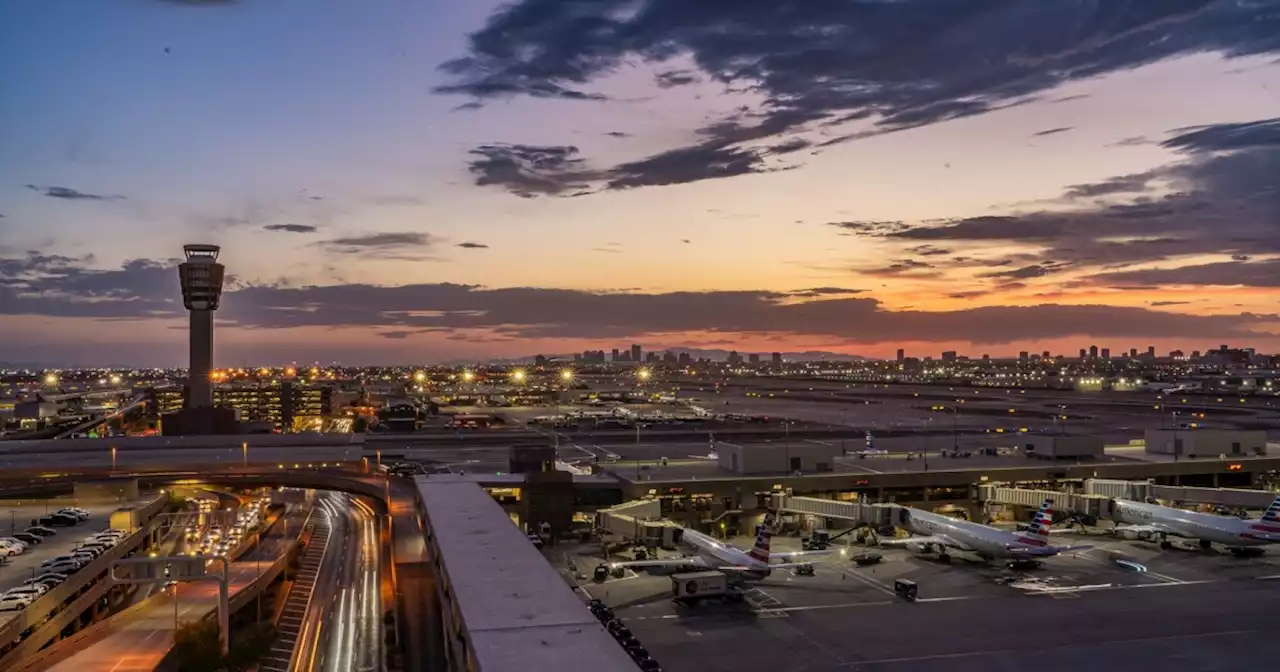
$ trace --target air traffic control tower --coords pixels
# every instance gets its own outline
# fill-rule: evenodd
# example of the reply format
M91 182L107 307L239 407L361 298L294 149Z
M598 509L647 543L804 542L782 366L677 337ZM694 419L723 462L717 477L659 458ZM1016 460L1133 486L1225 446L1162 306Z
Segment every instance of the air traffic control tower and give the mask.
M216 262L221 248L213 245L189 244L184 246L186 262L179 265L179 275L184 305L189 312L189 374L185 407L191 409L213 407L213 398L211 377L213 346L213 313L219 308L225 267Z

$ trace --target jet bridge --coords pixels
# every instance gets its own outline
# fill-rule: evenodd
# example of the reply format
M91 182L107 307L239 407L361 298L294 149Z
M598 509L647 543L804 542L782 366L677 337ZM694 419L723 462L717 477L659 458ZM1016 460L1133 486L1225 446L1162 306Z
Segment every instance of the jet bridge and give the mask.
M808 497L801 497L778 493L771 495L770 508L777 511L807 514L829 519L852 521L857 524L871 526L877 529L888 527L900 527L905 523L903 507L892 504L868 504L860 502L847 502Z
M1053 490L1030 489L985 484L978 486L978 501L984 504L996 504L1022 506L1030 508L1039 508L1046 499L1053 499L1055 510L1068 511L1093 517L1094 519L1110 517L1112 498L1106 496L1065 492Z
M1260 490L1159 485L1145 481L1128 481L1108 479L1088 479L1085 483L1086 491L1092 494L1101 495L1117 499L1126 499L1134 501L1144 501L1149 497L1157 500L1218 505L1249 509L1266 509L1276 496L1275 492Z
M662 518L660 501L656 499L643 499L623 503L597 512L596 526L626 539L631 539L649 546L669 547L674 543L675 531L680 529L678 525Z

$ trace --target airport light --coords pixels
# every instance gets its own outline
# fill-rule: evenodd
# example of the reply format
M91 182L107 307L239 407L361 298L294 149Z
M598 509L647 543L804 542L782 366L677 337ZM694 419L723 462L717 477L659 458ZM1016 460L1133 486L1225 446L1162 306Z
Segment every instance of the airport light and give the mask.
M512 377L515 382L520 383L524 382L526 375L525 371L522 369L517 369L512 372Z
M651 371L646 368L638 369L637 376L641 381L646 381L650 379L652 375Z
M462 378L464 382L473 382L475 375L472 371L468 370L462 372Z
M44 377L44 381L45 385L50 386L54 386L58 384L58 376L53 373L49 373Z
M570 382L573 378L573 371L569 369L564 369L566 370L562 370L560 375L562 380L566 382Z
M123 379L118 375L112 375L110 378L110 383L113 385L119 385Z
M426 380L426 375L424 371L419 370L414 373L413 376L414 381L420 384Z

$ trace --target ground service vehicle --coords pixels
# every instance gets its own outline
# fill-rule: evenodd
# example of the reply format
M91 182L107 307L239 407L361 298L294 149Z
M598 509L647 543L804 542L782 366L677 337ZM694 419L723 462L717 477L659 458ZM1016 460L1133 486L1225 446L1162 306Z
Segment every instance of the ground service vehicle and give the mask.
M693 604L706 599L718 599L732 601L739 601L743 599L741 593L730 585L726 574L718 570L675 574L671 576L673 600L685 604Z

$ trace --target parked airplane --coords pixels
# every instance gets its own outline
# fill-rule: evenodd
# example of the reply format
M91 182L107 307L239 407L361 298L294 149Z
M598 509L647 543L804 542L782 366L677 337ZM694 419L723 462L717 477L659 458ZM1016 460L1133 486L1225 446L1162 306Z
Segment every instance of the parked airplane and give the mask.
M1208 549L1214 542L1226 546L1234 553L1241 554L1248 548L1280 542L1280 496L1277 496L1260 519L1246 520L1230 516L1190 511L1149 503L1114 499L1113 519L1117 522L1116 532L1132 532L1140 537L1153 537L1159 540L1160 547L1166 549L1172 546L1167 537L1176 537L1199 540L1201 547Z
M1085 550L1092 546L1054 546L1049 544L1049 528L1052 522L1052 499L1046 499L1026 531L1012 532L998 529L985 525L944 515L911 508L906 509L905 528L913 534L922 535L903 539L883 540L879 543L884 546L922 545L927 549L938 547L940 561L949 562L948 549L971 553L985 560L1008 559L1025 562L1066 552Z
M796 558L831 554L830 550L775 554L770 551L771 541L776 526L774 512L769 512L765 517L764 523L757 527L753 548L743 550L695 530L682 529L676 541L694 550L694 555L677 558L655 559L618 562L609 564L611 569L656 567L673 569L686 568L698 568L722 571L741 581L765 579L773 570L796 568L809 563L791 561ZM774 563L775 558L783 561Z

